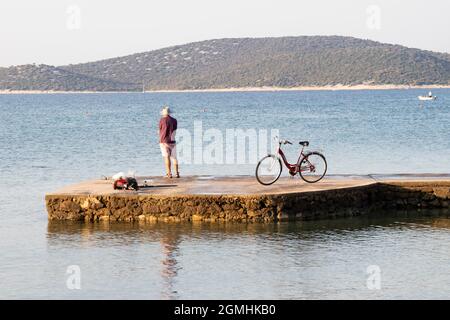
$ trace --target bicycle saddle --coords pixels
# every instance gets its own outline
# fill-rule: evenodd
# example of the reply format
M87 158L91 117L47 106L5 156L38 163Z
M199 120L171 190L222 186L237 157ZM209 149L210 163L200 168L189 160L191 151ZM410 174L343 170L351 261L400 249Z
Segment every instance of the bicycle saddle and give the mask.
M309 141L300 141L299 144L305 147L308 146L309 146Z

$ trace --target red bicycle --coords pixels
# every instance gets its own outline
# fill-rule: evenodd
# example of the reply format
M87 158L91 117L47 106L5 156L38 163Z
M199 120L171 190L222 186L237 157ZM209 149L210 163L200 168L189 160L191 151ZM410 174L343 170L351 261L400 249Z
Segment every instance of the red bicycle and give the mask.
M291 141L285 140L279 140L277 137L275 138L278 142L278 146L275 154L270 154L261 159L258 163L256 169L256 178L258 182L264 185L270 185L277 181L281 175L282 171L282 161L289 171L289 175L294 176L298 173L304 181L310 183L314 183L320 181L325 176L327 169L327 163L325 157L319 152L315 151L304 153L304 148L310 145L308 141L300 141L299 143L302 147L297 163L292 164L287 161L286 157L281 149L281 145L289 144L292 145Z

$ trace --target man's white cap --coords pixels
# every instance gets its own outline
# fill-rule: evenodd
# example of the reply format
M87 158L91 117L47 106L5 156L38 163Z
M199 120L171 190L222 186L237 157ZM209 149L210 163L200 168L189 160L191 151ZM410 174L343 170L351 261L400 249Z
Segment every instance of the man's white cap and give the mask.
M171 110L170 110L169 106L164 106L162 110L161 109L161 114L162 116L166 116L170 114L171 114Z

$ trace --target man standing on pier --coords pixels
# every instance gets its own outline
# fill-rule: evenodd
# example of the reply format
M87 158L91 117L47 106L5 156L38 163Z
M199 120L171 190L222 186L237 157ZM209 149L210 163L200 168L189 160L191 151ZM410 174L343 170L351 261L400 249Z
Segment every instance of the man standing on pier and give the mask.
M176 154L176 145L175 136L177 128L177 120L170 115L171 111L169 107L165 105L161 112L161 118L159 124L159 128L160 146L163 158L165 163L166 173L166 177L172 178L171 163L173 163L176 174L176 178L180 177L178 168L178 164Z

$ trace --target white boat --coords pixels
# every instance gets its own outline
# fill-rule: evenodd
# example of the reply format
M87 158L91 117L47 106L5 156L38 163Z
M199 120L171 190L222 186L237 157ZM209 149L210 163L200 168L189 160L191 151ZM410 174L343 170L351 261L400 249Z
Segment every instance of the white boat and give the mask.
M431 96L418 96L418 99L422 101L435 100L438 98L435 96L429 97Z
M429 101L436 100L437 98L435 95L434 97L430 91L429 94L426 96L418 96L418 99L422 101Z

